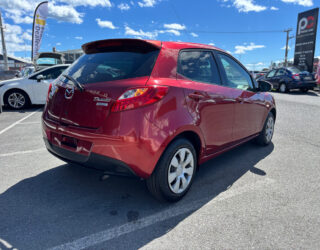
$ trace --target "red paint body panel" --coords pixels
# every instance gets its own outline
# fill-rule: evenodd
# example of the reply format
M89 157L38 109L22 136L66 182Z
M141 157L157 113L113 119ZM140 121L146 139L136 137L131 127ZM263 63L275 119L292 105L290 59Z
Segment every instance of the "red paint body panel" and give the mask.
M273 97L267 93L252 92L215 85L191 81L177 74L177 65L179 50L187 48L200 48L214 50L220 50L211 46L189 43L150 41L137 41L161 49L150 76L87 85L84 93L76 89L71 100L65 98L66 85L58 84L56 92L46 105L43 115L42 125L44 138L53 144L75 153L89 156L93 153L115 159L124 163L137 175L143 178L148 178L154 170L159 159L172 140L185 131L191 132L198 136L201 143L198 160L200 164L214 156L255 136L261 131L267 115L275 105ZM134 109L117 112L111 112L112 103L127 90L134 87L141 87L157 85L168 86L168 92L164 98L153 104ZM97 106L93 98L111 98L107 106ZM75 146L69 146L62 141L75 141ZM98 43L93 42L84 45L85 49ZM121 42L121 38L112 41ZM130 39L123 39L126 43ZM99 41L100 45L105 42ZM136 43L136 39L132 39Z

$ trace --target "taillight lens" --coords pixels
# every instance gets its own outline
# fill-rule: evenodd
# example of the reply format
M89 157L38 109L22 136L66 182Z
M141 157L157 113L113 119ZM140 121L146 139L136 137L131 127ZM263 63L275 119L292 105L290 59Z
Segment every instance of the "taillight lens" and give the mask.
M166 86L149 86L147 87L136 88L130 89L128 90L121 95L113 105L111 109L112 112L116 112L133 109L151 104L156 102L160 100L166 95L168 91L168 87Z
M52 83L50 83L49 87L46 101L48 102L49 100L49 96L52 89Z
M296 80L300 80L300 75L299 74L295 74L291 76L293 77L292 78Z

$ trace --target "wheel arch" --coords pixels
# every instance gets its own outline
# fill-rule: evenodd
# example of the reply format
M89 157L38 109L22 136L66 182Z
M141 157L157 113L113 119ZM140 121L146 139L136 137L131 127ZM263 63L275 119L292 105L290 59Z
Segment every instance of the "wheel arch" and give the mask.
M15 91L19 91L23 92L27 96L29 104L32 104L32 101L29 94L23 89L19 88L9 88L11 89L7 89L3 94L2 98L3 104L7 104L6 95L10 93L11 92Z

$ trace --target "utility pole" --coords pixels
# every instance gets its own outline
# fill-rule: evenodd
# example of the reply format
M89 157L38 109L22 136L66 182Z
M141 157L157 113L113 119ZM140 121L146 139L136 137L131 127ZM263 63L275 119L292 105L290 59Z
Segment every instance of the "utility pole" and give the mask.
M290 28L286 30L283 31L287 33L286 36L286 43L285 54L285 58L284 65L285 67L289 66L287 64L288 50L288 46L289 40L293 38L295 36L291 36L290 38L289 34L292 30L292 28Z
M5 41L4 34L4 29L2 21L1 10L0 12L0 24L1 36L2 42L3 54L4 66L4 70L9 70L8 66L8 62L7 53Z

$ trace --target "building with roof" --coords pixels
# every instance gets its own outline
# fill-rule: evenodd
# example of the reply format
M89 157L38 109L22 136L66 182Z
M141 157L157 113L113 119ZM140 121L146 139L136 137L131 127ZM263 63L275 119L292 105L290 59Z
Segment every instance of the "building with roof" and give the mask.
M14 56L8 55L8 64L9 70L20 70L24 67L27 66L32 65L32 62L25 59L19 58ZM4 61L2 53L0 53L0 70L4 69Z

